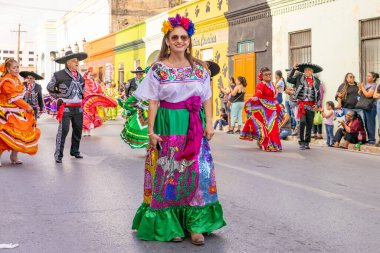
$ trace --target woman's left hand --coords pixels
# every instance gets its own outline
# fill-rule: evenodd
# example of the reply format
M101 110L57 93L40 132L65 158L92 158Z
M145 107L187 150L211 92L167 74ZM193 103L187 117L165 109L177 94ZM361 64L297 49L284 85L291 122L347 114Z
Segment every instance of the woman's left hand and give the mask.
M214 129L212 125L213 124L206 124L206 126L204 132L204 136L208 139L206 140L211 140L213 138L214 134Z

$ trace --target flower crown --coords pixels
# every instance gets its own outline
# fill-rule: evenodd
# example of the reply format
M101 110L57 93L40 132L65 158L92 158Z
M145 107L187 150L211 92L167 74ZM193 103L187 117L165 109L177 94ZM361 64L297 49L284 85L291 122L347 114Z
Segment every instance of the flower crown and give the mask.
M175 17L169 18L163 22L163 26L161 30L165 35L172 31L175 27L182 26L187 32L190 37L194 34L195 30L194 23L189 19L185 17L181 17L178 13Z

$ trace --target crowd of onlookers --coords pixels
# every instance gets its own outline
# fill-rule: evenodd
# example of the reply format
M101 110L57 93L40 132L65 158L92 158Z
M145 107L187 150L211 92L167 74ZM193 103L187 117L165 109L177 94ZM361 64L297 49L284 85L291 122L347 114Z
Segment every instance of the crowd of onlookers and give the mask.
M355 76L351 73L347 73L344 78L343 82L337 90L335 97L335 101L328 101L318 105L319 108L315 114L313 130L313 138L318 139L323 139L323 124L325 131L326 144L331 147L336 147L347 148L350 143L355 144L366 144L380 146L380 142L376 143L376 114L380 123L380 85L376 85L380 74L373 72L368 72L364 82L355 82ZM218 86L220 91L219 96L222 102L222 108L220 111L220 118L215 122L214 127L222 130L224 126L228 126L227 134L240 134L243 118L244 97L246 92L245 88L247 83L244 77L238 77L236 80L231 76L227 87ZM294 86L286 81L281 71L277 70L272 84L277 88L277 99L283 111L282 115L283 119L280 134L281 139L285 139L289 136L297 136L299 127L299 119L297 118L298 108L297 100L293 97L294 91ZM322 101L324 96L324 87L322 84L320 89ZM377 130L380 139L380 125ZM334 131L334 126L338 126L338 129ZM290 70L286 70L288 75ZM237 122L237 130L235 128Z

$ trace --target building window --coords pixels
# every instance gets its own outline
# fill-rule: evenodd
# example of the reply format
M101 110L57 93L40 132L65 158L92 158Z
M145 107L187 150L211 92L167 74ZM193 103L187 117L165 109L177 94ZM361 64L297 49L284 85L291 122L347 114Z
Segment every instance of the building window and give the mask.
M19 54L22 54L22 51L19 51Z
M14 51L9 51L9 54L14 54Z
M119 63L118 70L119 74L119 78L118 82L119 86L119 90L122 88L120 87L124 87L124 63Z
M246 40L248 41L244 41L238 42L238 44L237 53L242 54L240 53L245 53L254 52L254 41L252 40Z
M29 58L29 61L34 61L34 58Z
M4 50L3 52L4 54L8 54L10 52L8 50Z
M214 59L213 50L214 49L211 48L207 49L201 50L201 58L203 61L207 61L211 60L212 62Z
M363 21L362 20L360 25L361 47L361 63L360 61L361 69L361 79L365 78L367 72L372 72L370 71L379 72L380 70L380 17L377 18Z
M103 81L103 67L99 67L98 70L98 77L101 82Z
M302 30L304 31L299 31L290 33L289 36L289 67L293 66L297 63L305 63L310 62L312 61L311 46L311 30Z
M35 52L31 51L30 50L29 55L34 55L34 53Z

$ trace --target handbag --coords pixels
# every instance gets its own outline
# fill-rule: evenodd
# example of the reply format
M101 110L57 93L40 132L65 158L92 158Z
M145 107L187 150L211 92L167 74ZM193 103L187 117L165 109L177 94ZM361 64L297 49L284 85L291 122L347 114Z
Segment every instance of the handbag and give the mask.
M358 102L357 103L355 108L358 109L369 110L373 105L375 100L372 98L368 98L363 94L361 94L361 95Z
M316 125L321 125L323 121L323 117L321 112L318 111L315 113L314 120L313 124Z

